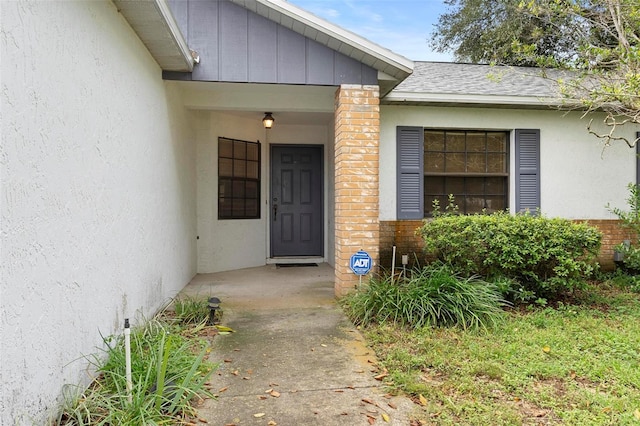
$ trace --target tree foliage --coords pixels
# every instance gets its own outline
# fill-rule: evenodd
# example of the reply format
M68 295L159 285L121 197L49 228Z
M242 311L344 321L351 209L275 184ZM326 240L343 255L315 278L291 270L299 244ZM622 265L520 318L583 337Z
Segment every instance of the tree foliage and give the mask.
M441 16L432 37L432 44L438 51L454 51L455 60L512 65L529 65L545 68L560 68L575 71L572 78L558 81L567 107L580 108L588 112L603 110L606 114L605 123L611 131L604 134L589 130L608 144L616 140L622 140L633 147L636 141L616 136L618 126L628 123L640 123L640 1L636 0L445 0L450 10Z
M567 23L550 21L544 17L524 12L519 0L445 0L449 12L440 16L431 40L431 47L440 52L452 51L457 62L486 63L497 63L513 65L536 65L536 58L530 55L522 55L518 46L527 46L533 48L533 54L560 58L575 55L575 44L556 29L565 27ZM560 21L565 17L558 17Z

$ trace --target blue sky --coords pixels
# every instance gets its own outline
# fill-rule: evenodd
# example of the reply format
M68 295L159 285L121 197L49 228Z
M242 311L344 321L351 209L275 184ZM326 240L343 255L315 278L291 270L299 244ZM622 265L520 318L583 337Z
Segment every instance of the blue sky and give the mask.
M429 46L428 42L429 36L440 14L445 12L446 8L442 0L287 0L291 3L304 9L320 17L353 32L412 60L437 61L452 61L451 55L436 53Z

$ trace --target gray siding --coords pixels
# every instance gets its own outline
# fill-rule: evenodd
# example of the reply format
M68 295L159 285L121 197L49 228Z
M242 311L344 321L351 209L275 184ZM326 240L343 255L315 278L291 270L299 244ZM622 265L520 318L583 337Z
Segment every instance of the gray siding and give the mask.
M640 132L636 132L636 140L634 141L636 149L636 185L640 185Z
M248 76L250 81L257 82L272 82L277 80L277 73L278 69L277 64L277 23L262 18L255 14L249 14L248 49Z
M377 84L377 71L332 49L226 0L169 0L170 7L190 48L200 55L200 64L196 65L192 73L164 72L162 78L180 80L323 85L358 84Z

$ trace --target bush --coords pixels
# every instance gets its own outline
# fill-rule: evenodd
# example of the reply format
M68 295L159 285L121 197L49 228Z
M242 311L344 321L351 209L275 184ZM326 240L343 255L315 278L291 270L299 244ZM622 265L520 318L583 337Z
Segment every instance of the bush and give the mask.
M636 275L640 273L640 242L638 239L640 235L640 187L630 182L627 187L629 191L629 196L626 200L630 211L627 211L607 205L608 210L617 216L621 223L622 227L630 230L634 236L634 240L621 243L614 248L615 251L622 253L623 257L622 261L624 270L629 273Z
M425 251L430 255L451 266L462 275L479 275L489 280L506 278L511 280L515 286L520 286L519 293L530 295L530 299L541 298L556 298L563 293L582 288L596 268L595 260L600 248L601 234L596 228L562 219L524 214L511 215L502 212L489 215L442 215L424 223L417 231L425 243Z
M502 318L504 313L502 307L506 305L495 285L473 278L462 278L454 273L450 267L442 264L413 270L410 277L400 277L394 281L388 276L370 280L367 286L348 295L341 300L346 313L356 325L390 322L415 328L426 326L458 326L464 329L471 328L489 328L495 326Z

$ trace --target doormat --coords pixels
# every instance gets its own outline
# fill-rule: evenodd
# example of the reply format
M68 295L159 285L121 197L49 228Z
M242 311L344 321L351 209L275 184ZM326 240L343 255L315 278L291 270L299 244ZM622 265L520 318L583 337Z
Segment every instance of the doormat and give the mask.
M319 265L316 263L276 263L276 267L279 268L300 267L316 267Z

